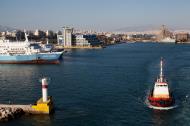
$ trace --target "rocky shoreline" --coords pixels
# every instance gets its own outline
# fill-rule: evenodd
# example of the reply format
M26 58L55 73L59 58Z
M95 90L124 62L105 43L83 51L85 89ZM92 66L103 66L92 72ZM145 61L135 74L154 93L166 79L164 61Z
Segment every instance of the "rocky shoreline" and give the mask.
M5 107L1 107L0 110L0 122L4 122L9 121L13 119L17 118L21 116L25 113L23 110L24 109L18 108Z

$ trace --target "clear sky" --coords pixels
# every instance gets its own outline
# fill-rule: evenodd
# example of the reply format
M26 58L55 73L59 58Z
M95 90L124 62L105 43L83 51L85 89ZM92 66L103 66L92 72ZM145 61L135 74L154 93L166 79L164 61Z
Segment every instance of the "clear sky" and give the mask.
M190 27L190 18L189 14L190 10L190 0L0 0L0 25L8 26L25 29L50 29L57 30L64 26L71 26L77 28L87 29L106 30L112 30L131 26L152 25L159 25L164 24L173 26Z

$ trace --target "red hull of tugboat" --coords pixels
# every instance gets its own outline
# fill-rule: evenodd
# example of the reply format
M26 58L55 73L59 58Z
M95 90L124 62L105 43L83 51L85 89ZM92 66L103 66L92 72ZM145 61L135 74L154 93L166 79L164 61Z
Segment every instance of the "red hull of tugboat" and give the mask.
M149 102L152 106L161 107L168 107L173 106L175 102L173 98L172 97L168 98L155 98L151 96L148 97Z

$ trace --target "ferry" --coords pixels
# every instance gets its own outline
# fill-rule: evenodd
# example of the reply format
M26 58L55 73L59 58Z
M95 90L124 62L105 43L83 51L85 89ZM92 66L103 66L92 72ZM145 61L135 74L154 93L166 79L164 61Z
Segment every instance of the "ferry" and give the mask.
M154 107L162 107L162 108L166 107L170 107L174 105L175 101L175 100L168 86L168 83L164 77L163 72L163 60L161 57L160 66L160 74L156 81L154 85L154 87L151 91L148 97L148 100L151 106L152 105Z
M59 60L63 54L63 51L60 51L62 52L48 50L44 51L44 49L37 43L28 41L28 36L25 32L25 41L19 41L13 42L5 39L1 40L0 41L0 64L59 64L60 62L60 60Z

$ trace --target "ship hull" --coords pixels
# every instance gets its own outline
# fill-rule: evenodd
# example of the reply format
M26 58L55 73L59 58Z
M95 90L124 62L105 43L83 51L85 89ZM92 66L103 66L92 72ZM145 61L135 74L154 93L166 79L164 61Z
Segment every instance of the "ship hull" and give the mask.
M160 107L170 107L174 105L174 100L171 98L163 99L165 98L159 98L149 97L148 99L150 104L153 106Z
M33 60L31 61L0 61L0 64L58 64L61 62L58 60L51 60L53 61L45 60Z
M60 59L62 55L62 52L56 52L52 53L41 53L26 55L0 55L0 64L59 64L60 62L59 58Z
M171 94L169 98L157 98L153 97L152 93L151 93L148 98L149 103L153 106L158 107L170 107L174 105L175 103L175 101L172 95Z

